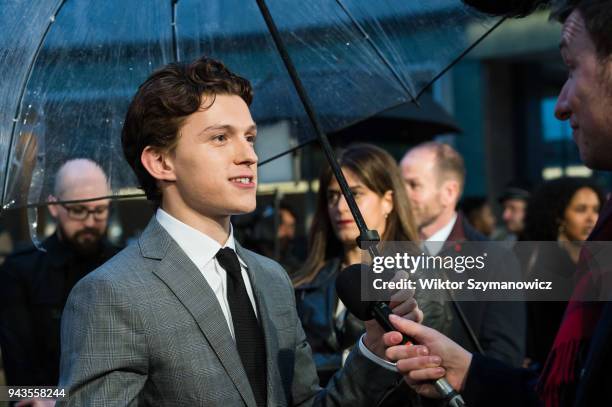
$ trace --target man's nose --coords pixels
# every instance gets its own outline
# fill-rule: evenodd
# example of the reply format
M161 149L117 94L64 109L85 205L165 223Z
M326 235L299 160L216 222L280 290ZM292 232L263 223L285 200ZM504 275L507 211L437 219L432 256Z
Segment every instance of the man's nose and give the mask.
M511 214L509 209L504 209L504 210L502 214L502 219L505 223L506 222L511 218Z
M96 221L93 213L88 213L87 216L83 222L87 227L93 227L96 223Z
M247 141L248 140L244 140L239 143L237 155L237 159L240 164L245 164L250 165L258 163L258 157L255 151L253 144Z
M559 120L564 121L569 119L571 114L569 103L568 92L569 86L567 81L563 87L557 99L554 111L555 117Z

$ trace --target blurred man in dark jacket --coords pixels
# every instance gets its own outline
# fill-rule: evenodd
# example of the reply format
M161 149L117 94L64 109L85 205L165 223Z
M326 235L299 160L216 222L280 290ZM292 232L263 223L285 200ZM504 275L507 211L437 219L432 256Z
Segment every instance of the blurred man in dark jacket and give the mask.
M524 223L528 201L530 197L529 187L523 183L515 181L508 184L499 198L499 202L502 207L502 218L504 225L504 230L496 236L496 240L503 240L513 242L521 239L525 227Z
M476 196L474 197L469 197L462 199L459 206L462 214L463 214L470 225L485 237L490 238L495 231L496 219L493 213L493 211L486 197L482 196Z
M462 156L449 145L436 142L427 142L417 146L407 152L400 164L406 187L420 235L430 255L450 255L446 242L483 242L487 240L485 236L476 231L456 209L465 181L465 168ZM458 303L444 297L433 302L430 297L426 303L421 300L420 305L425 315L424 324L443 332L471 351L484 352L491 357L519 367L524 357L525 345L526 318L524 303L473 301ZM516 278L520 275L517 263ZM415 296L419 301L419 292ZM499 253L501 259L504 253Z
M43 251L33 247L13 253L7 258L0 271L0 344L8 386L57 386L59 375L60 343L60 318L69 293L78 280L113 256L117 251L105 238L108 220L109 199L101 199L96 201L50 205L48 209L57 222L57 231L42 243ZM70 201L110 195L107 178L102 169L95 162L85 159L76 159L66 162L59 170L55 179L54 194L49 201Z

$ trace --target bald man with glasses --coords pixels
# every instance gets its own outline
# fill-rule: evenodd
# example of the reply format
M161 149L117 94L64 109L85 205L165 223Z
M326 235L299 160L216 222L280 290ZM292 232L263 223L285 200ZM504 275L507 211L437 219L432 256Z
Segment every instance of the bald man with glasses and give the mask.
M33 247L14 253L8 257L0 270L0 344L8 386L56 386L59 378L60 340L60 318L69 293L76 282L102 264L118 251L105 239L109 214L109 199L80 202L76 201L109 196L110 192L106 175L99 165L88 159L76 159L65 162L56 174L53 195L49 196L49 211L57 223L57 230L42 243L43 251ZM36 405L33 400L29 405Z

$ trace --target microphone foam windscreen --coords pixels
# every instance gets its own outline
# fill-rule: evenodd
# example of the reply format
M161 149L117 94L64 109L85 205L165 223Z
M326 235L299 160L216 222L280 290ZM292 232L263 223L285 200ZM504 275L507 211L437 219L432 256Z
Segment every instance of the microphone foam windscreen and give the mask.
M340 271L336 279L336 291L340 299L351 313L361 320L365 321L373 319L371 312L373 303L369 301L362 301L361 296L361 286L362 278L368 278L371 272L368 266L360 264L354 264Z

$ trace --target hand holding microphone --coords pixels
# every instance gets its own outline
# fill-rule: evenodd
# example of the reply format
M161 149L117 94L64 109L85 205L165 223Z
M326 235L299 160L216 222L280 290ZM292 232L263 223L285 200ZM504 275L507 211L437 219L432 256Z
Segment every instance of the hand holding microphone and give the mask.
M392 346L387 349L386 355L389 360L395 361L398 369L404 376L406 382L420 395L431 398L441 398L440 390L445 386L461 391L465 384L472 358L472 354L447 337L435 330L409 320L403 319L396 316L391 316L390 321L398 332L411 336L419 345L410 346L402 345ZM395 332L391 332L385 335L397 335L398 337L390 340L397 343L399 335ZM451 406L455 405L460 406L466 404L452 404L448 402ZM437 383L443 379L446 383Z
M471 362L471 354L445 336L416 322L393 315L390 306L385 301L365 301L361 300L362 277L365 277L366 285L373 276L372 270L361 270L369 266L357 264L348 267L340 272L336 280L336 289L339 297L349 311L359 319L373 323L372 319L376 320L382 329L389 333L384 334L386 345L396 345L387 348L385 355L392 361L396 361L398 370L404 375L407 383L420 394L432 398L445 398L449 406L458 407L466 405L455 389L461 390ZM417 343L425 346L409 346ZM393 279L386 275L388 281ZM445 380L445 374L450 381ZM394 295L401 295L400 291ZM402 335L400 339L398 332Z
M421 323L423 319L423 313L419 308L417 302L413 297L413 291L407 290L401 290L390 296L390 302L380 311L384 313L392 313L406 319ZM381 323L369 316L367 320L361 318L364 322L367 334L364 338L364 343L369 349L380 357L385 359L385 352L388 345L384 343L383 335L390 330L395 329L390 325L386 328ZM376 338L376 343L372 343L372 338Z

